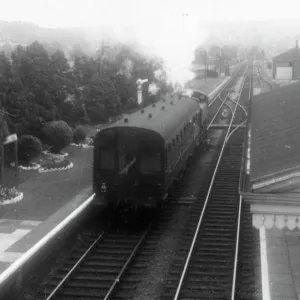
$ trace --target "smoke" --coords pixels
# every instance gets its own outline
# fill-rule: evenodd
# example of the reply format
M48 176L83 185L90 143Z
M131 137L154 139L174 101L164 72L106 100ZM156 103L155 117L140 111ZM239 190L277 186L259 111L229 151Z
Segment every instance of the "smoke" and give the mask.
M161 69L157 69L159 70L154 71L154 75L157 80L161 80L165 79L165 72Z
M132 62L130 59L126 58L123 62L121 67L120 70L116 73L122 75L123 75L127 78L130 79L132 76L133 63Z
M151 95L155 95L159 92L160 88L154 83L150 83L152 84L149 84L148 91Z
M200 18L196 13L186 12L184 15L181 8L176 12L172 12L167 11L167 15L162 9L155 12L155 17L152 21L140 19L136 26L131 26L131 31L133 43L138 51L148 56L157 56L163 59L164 63L163 71L158 69L155 76L159 77L165 72L168 84L184 86L186 82L194 78L194 74L191 70L192 63L194 59L194 52L197 47L209 34L200 26ZM174 4L170 3L171 7Z

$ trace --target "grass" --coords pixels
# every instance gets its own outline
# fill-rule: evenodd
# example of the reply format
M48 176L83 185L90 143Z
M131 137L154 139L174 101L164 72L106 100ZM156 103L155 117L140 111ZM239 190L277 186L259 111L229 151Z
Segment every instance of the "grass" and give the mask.
M6 167L4 181L7 186L16 186L19 191L24 193L24 199L20 202L10 205L0 206L0 218L14 219L33 220L43 221L63 206L84 189L92 185L92 170L93 148L89 148L85 149L81 147L69 146L62 151L70 153L66 159L74 164L73 168L66 171L57 171L46 173L40 173L35 170L28 171L18 170L19 177L16 177L15 168L11 167ZM93 135L103 126L99 125L86 127L88 131L88 137ZM43 153L39 159L44 158Z

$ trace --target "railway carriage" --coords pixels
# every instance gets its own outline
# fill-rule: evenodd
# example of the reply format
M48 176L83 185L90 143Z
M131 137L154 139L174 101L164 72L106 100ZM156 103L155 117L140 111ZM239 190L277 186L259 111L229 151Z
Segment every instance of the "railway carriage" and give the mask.
M122 119L97 133L94 146L93 186L96 197L111 207L119 206L125 209L152 208L158 208L163 200L167 198L168 192L176 179L185 167L194 150L205 137L206 129L207 105L207 96L196 94L188 96L169 96L130 115L125 115Z

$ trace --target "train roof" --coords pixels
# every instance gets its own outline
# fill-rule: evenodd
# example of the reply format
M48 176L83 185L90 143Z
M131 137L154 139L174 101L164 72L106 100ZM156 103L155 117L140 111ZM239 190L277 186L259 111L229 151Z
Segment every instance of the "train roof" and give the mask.
M105 128L106 129L117 127L136 127L154 131L158 133L166 140L172 137L177 130L182 124L185 121L189 119L194 115L196 111L200 109L199 102L194 98L183 96L180 98L176 96L171 97L170 94L163 99L155 103L137 111L131 114L125 114L122 119L111 125Z

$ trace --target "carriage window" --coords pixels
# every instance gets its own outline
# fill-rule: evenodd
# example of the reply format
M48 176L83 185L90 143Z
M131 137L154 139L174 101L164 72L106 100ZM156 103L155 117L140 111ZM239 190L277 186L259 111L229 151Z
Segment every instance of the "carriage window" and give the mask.
M180 138L178 133L176 136L176 143L179 143Z
M175 147L175 139L173 139L172 142L172 146Z
M168 147L168 152L171 152L172 148L172 145L170 144L168 144L167 149Z
M109 169L113 169L114 167L114 163L115 161L114 156L114 152L110 149L101 149L100 155L101 159L100 166L101 164L101 169L105 170Z
M141 153L140 164L140 170L142 173L149 172L160 172L161 170L161 158L159 153L151 152Z

